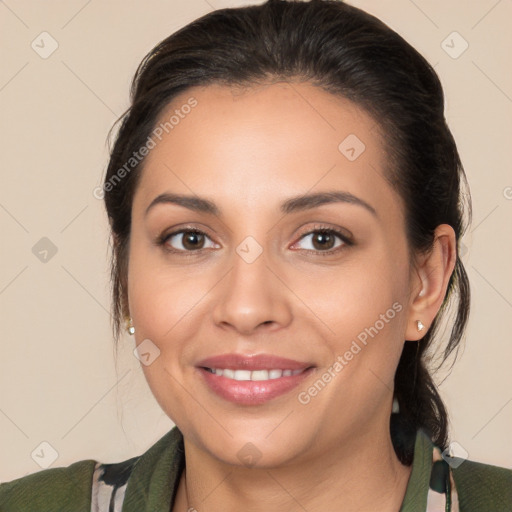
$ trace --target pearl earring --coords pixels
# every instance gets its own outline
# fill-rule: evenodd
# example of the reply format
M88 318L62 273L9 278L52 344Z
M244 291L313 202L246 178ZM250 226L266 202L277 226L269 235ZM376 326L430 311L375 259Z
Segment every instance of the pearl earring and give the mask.
M132 335L135 333L135 329L133 325L132 318L130 317L129 316L126 320L126 329L129 334Z
M424 328L425 327L423 323L419 320L417 320L417 328L418 332L421 332Z

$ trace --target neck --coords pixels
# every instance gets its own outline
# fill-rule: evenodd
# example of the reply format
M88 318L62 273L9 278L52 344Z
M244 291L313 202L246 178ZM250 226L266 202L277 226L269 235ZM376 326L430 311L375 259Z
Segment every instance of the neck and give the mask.
M186 468L182 476L173 512L184 512L188 511L211 512L221 510L226 512L247 511L290 512L300 510L311 512L322 511L335 509L350 512L365 510L378 510L382 512L395 512L400 509L412 468L401 464L394 451L388 429L377 435L365 435L346 443L340 442L339 448L284 467L264 468L248 468L223 463L207 454L185 439Z

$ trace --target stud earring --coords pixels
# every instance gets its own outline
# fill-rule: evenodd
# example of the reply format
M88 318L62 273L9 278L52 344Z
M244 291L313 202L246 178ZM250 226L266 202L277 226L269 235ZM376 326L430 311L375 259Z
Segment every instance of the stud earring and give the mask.
M131 317L127 317L126 320L126 329L129 334L132 335L135 333L135 329L133 325L132 319Z
M423 323L419 320L417 320L417 328L418 332L421 332L424 328L425 327Z

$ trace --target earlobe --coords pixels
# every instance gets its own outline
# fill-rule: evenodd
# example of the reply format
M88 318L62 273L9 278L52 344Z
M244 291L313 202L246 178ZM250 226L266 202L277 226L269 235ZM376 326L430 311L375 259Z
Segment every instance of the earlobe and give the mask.
M135 334L135 328L133 324L133 320L132 320L131 316L129 316L125 318L125 328L128 333L128 334L133 335Z

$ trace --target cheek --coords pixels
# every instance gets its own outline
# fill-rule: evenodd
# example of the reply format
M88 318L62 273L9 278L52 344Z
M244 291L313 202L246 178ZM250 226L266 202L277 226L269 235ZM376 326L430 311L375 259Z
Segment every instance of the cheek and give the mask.
M158 344L161 339L169 338L177 327L181 325L189 315L194 314L195 309L208 286L206 273L193 271L186 265L169 265L159 253L160 249L148 248L140 238L134 235L128 271L128 298L131 312L137 335L154 340Z
M403 298L406 283L402 271L397 271L393 255L377 254L373 252L363 256L357 255L337 268L328 268L304 278L304 274L288 273L288 282L296 295L304 300L310 311L310 317L320 325L324 325L326 334L340 339L355 338L361 333L363 339L365 330L377 324L378 330L387 332L399 330L401 323L396 320L401 317L399 310L404 309Z
M405 293L407 280L403 270L398 270L395 261L398 255L380 251L378 255L373 252L366 257L354 258L350 264L335 271L330 270L323 278L317 275L317 279L297 280L294 290L301 297L306 297L309 308L308 317L314 320L322 335L313 338L316 351L328 349L328 358L325 362L326 368L338 361L337 385L332 386L333 400L343 402L347 397L346 392L353 397L352 403L379 397L382 393L374 393L380 387L383 394L392 383L403 346L405 327ZM334 396L334 388L344 391Z
M198 314L203 314L201 298L208 288L203 274L197 272L193 275L181 268L167 266L143 247L133 245L133 251L130 255L128 278L128 294L131 313L136 330L135 334L136 344L151 354L149 364L145 364L141 358L141 366L148 384L156 400L172 421L184 424L184 419L194 414L190 409L190 398L183 384L186 380L186 372L190 371L190 359L191 341L199 337L197 331L200 324L196 319Z

